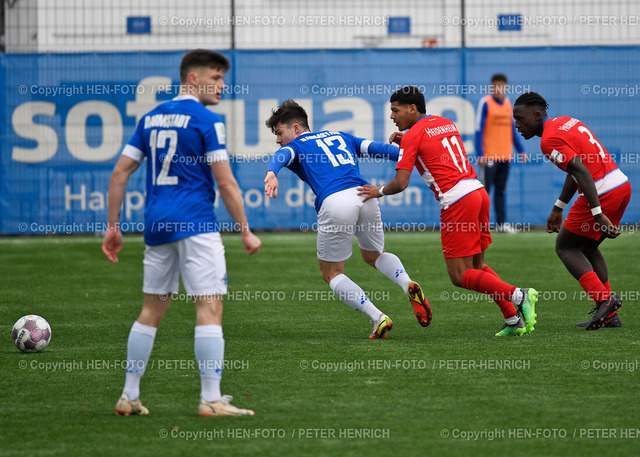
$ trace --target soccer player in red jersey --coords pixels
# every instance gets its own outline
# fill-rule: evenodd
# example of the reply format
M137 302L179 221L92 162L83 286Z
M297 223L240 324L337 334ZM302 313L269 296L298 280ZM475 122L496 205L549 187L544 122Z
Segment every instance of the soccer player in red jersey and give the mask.
M534 136L542 136L541 147L543 154L568 175L559 197L552 209L546 223L547 233L559 232L556 242L556 252L568 270L579 282L581 286L595 302L594 315L590 320L575 325L591 331L604 327L621 327L621 321L616 312L622 305L621 298L611 292L607 265L599 246L605 238L615 238L620 235L619 224L631 196L631 187L628 179L617 166L607 151L588 128L577 119L566 116L547 118L548 102L536 92L522 94L516 101L513 113L516 127L526 140ZM576 193L579 189L579 196L562 224L562 210Z
M535 306L538 292L534 289L521 289L506 283L484 262L484 252L492 241L489 229L489 217L490 203L488 195L468 160L456 125L448 119L438 116L427 116L424 96L417 87L405 86L391 95L391 118L401 131L409 129L406 133L397 132L391 135L390 141L400 144L400 153L395 176L389 183L381 187L368 185L361 186L359 195L366 195L365 200L398 193L407 187L414 165L434 193L441 207L441 236L443 253L451 281L457 286L491 295L498 305L506 321L502 329L496 336L518 336L533 332L536 321ZM518 316L519 311L524 319Z

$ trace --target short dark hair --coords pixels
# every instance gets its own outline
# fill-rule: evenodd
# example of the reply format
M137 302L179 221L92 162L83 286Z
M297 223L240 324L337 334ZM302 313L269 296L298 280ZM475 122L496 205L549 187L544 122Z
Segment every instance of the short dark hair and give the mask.
M305 129L310 129L308 123L308 116L304 108L297 103L293 99L288 99L281 104L276 110L272 110L272 116L266 121L266 125L275 133L275 131L277 124L282 123L291 126L293 123L297 123Z
M203 49L197 49L188 52L183 56L180 67L180 76L181 82L186 82L189 72L194 68L199 68L204 67L218 69L226 73L231 67L229 60L220 53Z
M491 78L491 83L502 82L507 83L507 78L505 74L499 73L495 73Z
M417 87L413 86L405 86L393 93L390 98L390 103L397 102L406 105L415 105L417 109L420 114L426 114L426 106L425 99L423 94Z
M515 101L514 106L522 105L526 107L534 107L538 108L542 111L546 112L549 107L548 103L542 96L537 93L533 92L526 92L519 96L517 100Z

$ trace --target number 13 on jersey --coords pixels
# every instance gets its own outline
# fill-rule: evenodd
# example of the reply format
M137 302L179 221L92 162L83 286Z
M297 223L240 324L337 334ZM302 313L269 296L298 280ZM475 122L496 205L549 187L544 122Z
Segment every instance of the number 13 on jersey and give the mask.
M334 167L348 164L356 166L355 165L354 159L347 148L347 146L342 137L338 135L334 135L326 138L316 140L317 145L320 147L327 156ZM328 146L333 146L336 140L338 144L336 148L343 152L341 153L334 154Z

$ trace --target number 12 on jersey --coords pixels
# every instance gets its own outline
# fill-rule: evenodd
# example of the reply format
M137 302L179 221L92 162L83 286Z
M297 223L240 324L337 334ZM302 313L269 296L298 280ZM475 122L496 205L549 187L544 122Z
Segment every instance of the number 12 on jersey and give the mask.
M175 130L161 130L153 129L150 133L149 141L152 157L152 181L153 185L178 185L178 176L169 176L169 170L174 156L176 152L178 140L178 132ZM156 161L157 149L168 149L166 153L159 156L163 166L160 172L156 178ZM165 143L169 140L168 148Z
M467 172L466 158L465 154L464 154L456 136L451 136L451 142L447 136L442 140L442 144L448 151L452 159L455 166L456 166L460 173ZM452 147L452 143L456 147L459 155L460 164ZM462 168L460 165L461 162Z

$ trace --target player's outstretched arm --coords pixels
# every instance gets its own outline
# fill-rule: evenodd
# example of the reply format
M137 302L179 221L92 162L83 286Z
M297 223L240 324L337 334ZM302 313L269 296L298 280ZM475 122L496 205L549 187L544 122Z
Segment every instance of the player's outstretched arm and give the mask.
M271 198L277 198L278 192L278 187L279 183L276 175L273 171L269 170L266 175L264 180L265 188L265 194Z
M277 198L278 192L278 185L277 174L284 166L288 166L294 159L294 153L292 148L288 147L283 147L276 151L271 158L268 166L268 170L264 180L265 188L265 193L271 198Z
M118 259L117 255L120 251L122 246L122 236L119 225L122 206L128 180L131 174L139 167L140 163L130 157L122 155L117 162L111 177L109 187L107 198L108 212L108 228L102 246L102 250L106 257L113 263L117 263Z
M251 232L246 215L243 201L239 186L232 172L228 161L220 161L211 164L211 168L221 196L227 210L239 228L244 246L242 247L250 255L258 252L261 245L261 240Z
M379 198L385 195L392 195L403 191L408 185L411 173L411 171L399 169L393 179L389 183L382 186L373 186L368 184L358 188L358 195L366 197L362 201L364 202L372 198ZM381 188L383 188L383 192L381 193Z
M366 157L379 158L397 162L399 158L399 150L398 146L391 144L373 141L358 137L342 132L342 136L352 140L357 157Z
M399 158L399 148L395 145L378 142L370 142L363 142L361 146L359 156L367 155L367 156L375 158L380 158L392 161L397 162ZM363 155L363 144L366 150L365 150Z
M284 166L288 166L294 158L294 153L292 148L288 147L283 147L276 151L271 158L268 166L268 170L264 180L265 188L265 193L271 198L277 198L278 192L278 185L277 174Z

